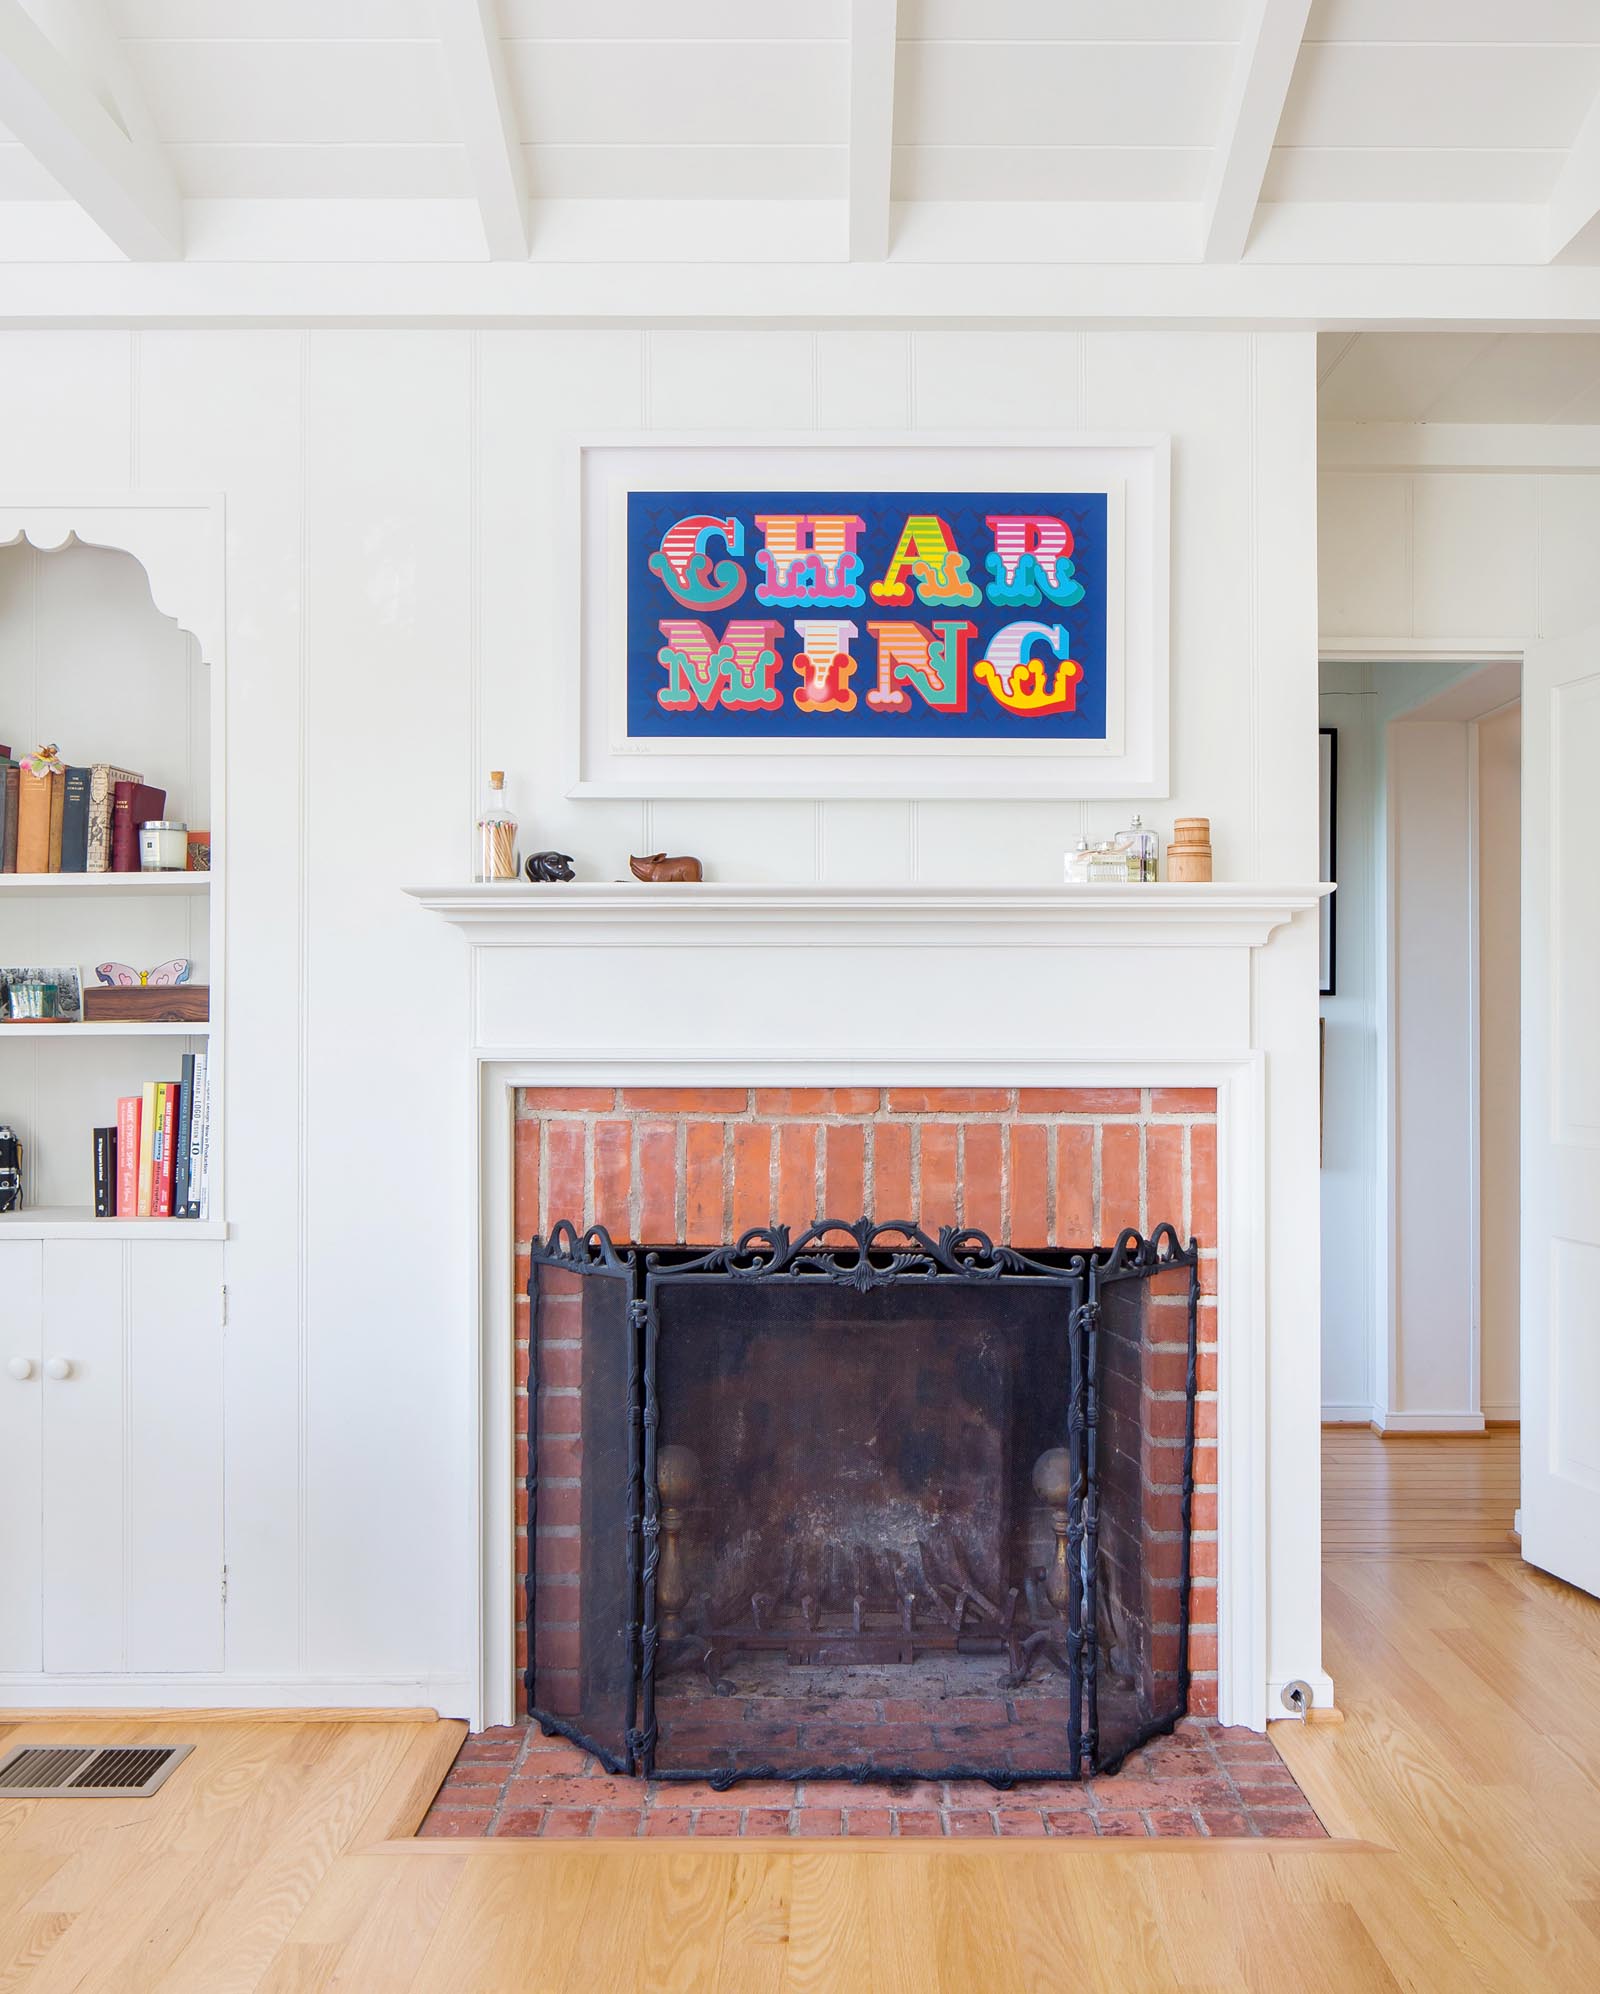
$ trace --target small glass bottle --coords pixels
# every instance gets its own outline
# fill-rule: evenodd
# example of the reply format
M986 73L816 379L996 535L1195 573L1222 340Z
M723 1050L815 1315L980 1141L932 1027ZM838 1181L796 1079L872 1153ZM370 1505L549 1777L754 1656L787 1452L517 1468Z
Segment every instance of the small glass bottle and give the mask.
M475 878L481 882L514 880L518 877L517 822L507 807L503 771L491 771L484 806L476 827Z
M1141 814L1135 813L1130 828L1125 834L1127 857L1127 879L1133 883L1154 882L1157 878L1158 839L1155 833L1143 827Z
M1066 884L1078 884L1087 883L1091 876L1090 870L1091 856L1089 843L1087 837L1080 837L1074 850L1064 857L1064 878Z

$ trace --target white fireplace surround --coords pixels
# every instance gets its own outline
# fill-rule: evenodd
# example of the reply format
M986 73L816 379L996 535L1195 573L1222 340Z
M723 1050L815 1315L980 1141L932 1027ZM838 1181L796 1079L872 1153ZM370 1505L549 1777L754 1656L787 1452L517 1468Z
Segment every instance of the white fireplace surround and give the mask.
M1206 1086L1218 1090L1219 1144L1219 1716L1260 1728L1288 1680L1306 1679L1318 1704L1331 1703L1316 1607L1316 1137L1314 1119L1285 1130L1270 1112L1280 1064L1301 1081L1314 1033L1263 1029L1303 981L1305 1019L1315 1019L1315 886L1245 885L1027 888L742 886L717 885L517 885L411 889L420 904L462 930L471 948L469 1057L476 1121L473 1167L476 1202L474 1503L463 1551L476 1578L474 1724L506 1723L514 1713L512 1453L512 1168L515 1089L535 1085L823 1085ZM1309 1274L1310 1311L1303 1322L1275 1325L1276 1267L1299 1254ZM1264 1001L1263 959L1285 957ZM1293 1364L1283 1362L1284 1334L1299 1336Z

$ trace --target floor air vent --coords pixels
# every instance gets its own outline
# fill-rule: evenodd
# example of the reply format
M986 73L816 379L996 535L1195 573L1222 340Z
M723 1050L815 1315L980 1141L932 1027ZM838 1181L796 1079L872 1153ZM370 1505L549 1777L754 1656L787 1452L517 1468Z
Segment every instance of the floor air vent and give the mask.
M0 1799L89 1796L130 1798L151 1796L193 1748L192 1744L151 1746L23 1745L0 1759Z

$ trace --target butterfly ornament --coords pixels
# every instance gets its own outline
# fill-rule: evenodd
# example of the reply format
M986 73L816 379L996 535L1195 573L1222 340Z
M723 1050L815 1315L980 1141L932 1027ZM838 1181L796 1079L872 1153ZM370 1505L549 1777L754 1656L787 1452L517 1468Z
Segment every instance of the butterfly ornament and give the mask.
M187 958L174 958L154 968L140 971L124 963L107 962L97 965L95 973L100 983L114 987L169 987L187 983L192 973L192 961Z

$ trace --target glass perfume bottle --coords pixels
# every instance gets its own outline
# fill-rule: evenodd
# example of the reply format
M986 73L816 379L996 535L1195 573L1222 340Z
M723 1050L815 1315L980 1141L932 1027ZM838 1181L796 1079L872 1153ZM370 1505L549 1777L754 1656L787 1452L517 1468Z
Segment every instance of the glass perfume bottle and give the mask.
M490 771L484 807L477 822L475 848L475 878L481 882L514 880L518 877L517 822L509 809L504 787L504 771Z
M1127 877L1130 882L1154 882L1157 878L1158 839L1156 833L1143 827L1141 814L1136 813L1129 829L1118 842L1126 841Z
M1092 853L1087 837L1080 837L1074 850L1066 855L1064 861L1064 878L1066 884L1081 884L1090 881Z

